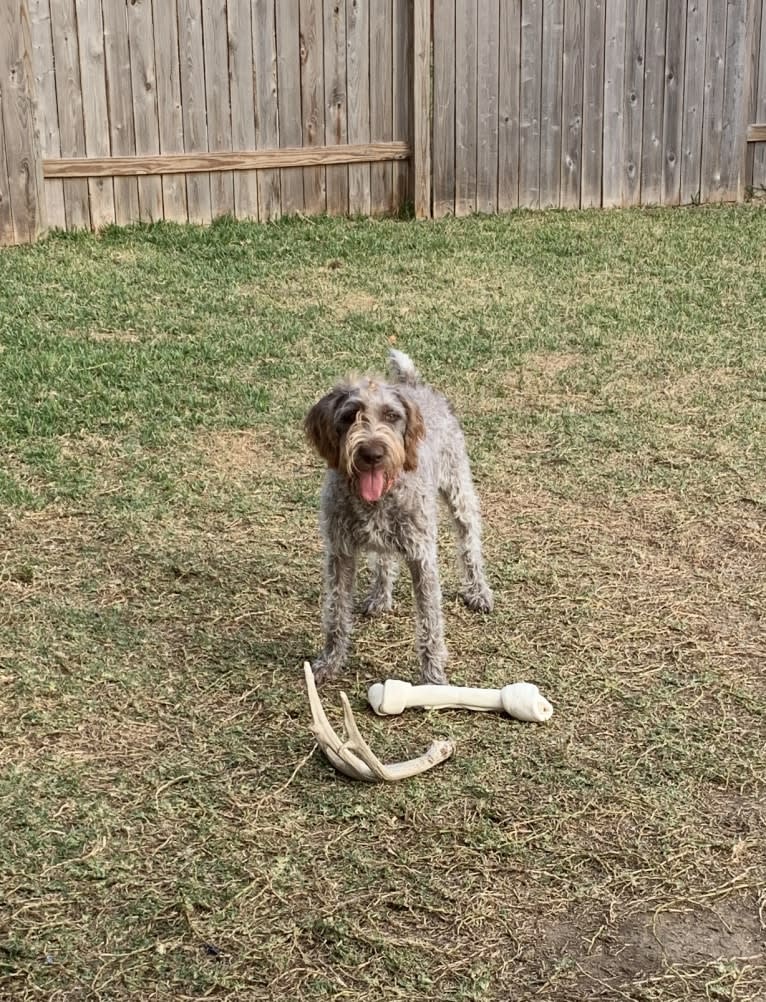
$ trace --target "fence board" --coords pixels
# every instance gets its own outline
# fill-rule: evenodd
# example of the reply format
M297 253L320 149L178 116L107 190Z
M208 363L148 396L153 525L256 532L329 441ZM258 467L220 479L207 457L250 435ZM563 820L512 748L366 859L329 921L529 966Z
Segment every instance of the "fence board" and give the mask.
M705 89L702 144L702 173L701 196L704 201L717 200L723 195L721 163L721 147L723 127L723 111L727 5L719 0L708 0L708 23L705 59Z
M10 190L10 183L7 166L8 160L8 152L2 118L3 106L3 96L0 91L0 246L16 243L16 235L13 223ZM5 69L0 61L0 70Z
M581 206L588 207L601 205L602 190L604 114L605 18L605 0L585 0L584 22L583 93L581 196Z
M478 56L477 75L476 200L476 211L491 213L497 212L498 200L498 140L499 0L485 0L478 4L477 21L477 52Z
M521 44L521 0L503 0L500 5L499 45L498 166L498 210L503 211L515 208L519 203L518 171L519 167L519 111Z
M562 207L577 208L580 202L584 77L583 56L583 0L566 0L564 19L562 83L562 150L560 203Z
M300 81L301 73L299 0L278 0L275 5L276 25L279 137L280 147L302 146L303 138L301 114L301 94ZM282 213L288 215L302 212L304 208L303 177L302 170L286 169L281 171L281 183Z
M32 61L32 42L28 11L25 4L17 3L13 5L4 5L0 11L0 89L2 93L2 104L0 108L0 147L4 147L4 169L2 182L6 192L5 202L10 204L10 215L12 222L12 238L7 221L7 211L3 211L4 222L0 223L0 241L31 242L45 229L45 209L39 137L35 115L34 72Z
M413 139L414 183L414 206L416 218L425 218L431 215L431 187L432 165L431 128L431 107L432 89L431 78L432 54L431 0L414 0L413 47Z
M100 0L77 0L76 7L78 33L80 37L79 54L83 96L83 111L86 153L88 157L110 155L109 117L106 81L104 30ZM91 225L96 228L115 222L114 187L112 178L88 180L91 217Z
M667 6L666 34L665 81L663 104L662 177L661 200L664 204L676 205L680 202L683 124L683 102L685 70L686 4L669 2Z
M202 13L205 93L207 121L208 150L212 152L232 149L231 101L228 71L223 70L228 67L228 35L226 21L217 5L202 0ZM217 173L210 176L212 217L234 214L234 174Z
M347 0L346 19L347 56L348 118L348 141L352 143L370 142L369 26L368 4L360 0ZM370 165L349 166L349 211L353 214L370 214Z
M76 17L73 0L56 0L51 7L51 25L53 44L58 119L61 154L65 156L86 156L85 140ZM64 204L67 229L89 228L91 224L88 184L85 180L64 181Z
M433 21L434 55L433 61L433 214L437 219L455 211L455 99L456 95L455 78L455 0L434 0Z
M324 61L325 133L324 141L326 145L341 145L347 143L346 39L346 0L324 0L324 29L325 57ZM348 213L348 168L344 166L326 168L326 205L328 214L335 215Z
M227 16L229 47L229 66L231 113L231 144L235 150L246 150L255 148L255 120L254 73L250 0L227 0ZM257 173L253 171L238 171L233 175L234 213L238 219L258 219Z
M625 107L623 125L624 132L623 143L622 205L639 205L641 194L642 131L644 104L644 79L646 16L646 0L634 0L628 6L625 45Z
M164 153L179 154L184 152L184 146L179 49L178 13L176 0L153 0L153 9L155 32L155 55L160 151ZM188 214L185 177L181 176L162 176L163 218L179 222L187 222Z
M540 130L542 75L540 55L542 39L542 0L522 0L521 17L521 61L520 84L519 147L519 206L537 208L540 202Z
M393 0L393 28L394 32L393 47L393 133L394 139L407 141L412 148L414 144L413 123L412 111L414 79L413 75L414 13L410 0ZM400 209L412 200L412 181L413 172L409 163L396 163L393 167L393 186L394 208Z
M254 72L256 129L255 133L257 149L279 147L276 32L274 0L252 0L252 43L255 68ZM257 196L260 222L279 218L281 214L281 180L279 170L262 170L257 173Z
M130 48L131 82L135 124L136 152L141 155L159 153L159 133L152 10L150 0L137 0L128 5L128 35ZM162 187L160 178L144 177L138 181L140 220L145 221L155 221L163 218Z
M201 9L200 0L178 0L178 21L184 150L188 153L208 149L207 117L205 93L204 58ZM211 182L210 174L191 174L186 181L188 217L190 222L206 223L212 219Z
M603 158L602 181L602 203L605 207L622 205L622 174L624 159L624 99L626 79L625 68L625 46L627 31L627 0L609 0L606 9L605 32L604 75Z
M371 139L375 141L390 141L393 137L393 29L391 0L377 0L370 8L370 111ZM390 213L393 208L393 170L391 164L371 164L371 213Z
M763 0L760 13L760 32L758 38L760 55L757 66L757 79L754 86L755 96L755 110L751 122L766 122L766 0ZM761 195L766 194L766 143L754 144L751 184L754 190Z
M703 112L705 101L705 78L707 35L707 0L689 0L687 11L686 43L681 179L681 203L688 203L697 200L701 195L703 124Z
M456 0L455 29L456 33L455 64L456 93L455 108L455 214L460 217L476 211L477 93L477 4L471 0Z
M721 177L720 194L722 199L735 200L740 196L747 124L745 120L746 73L749 57L747 50L748 34L748 6L752 6L752 0L736 0L727 4L726 40L722 121L721 156Z
M667 21L667 0L648 0L646 15L646 48L644 78L644 100L640 199L643 204L656 204L662 202L664 103Z
M324 88L322 58L323 36L323 18L320 0L300 0L301 103L303 122L303 146L323 145L325 128L324 115ZM304 202L305 211L311 214L326 212L325 177L325 168L305 168L303 172Z
M37 119L40 130L42 156L57 157L61 152L58 127L53 52L50 17L50 0L29 0L29 7L32 41L32 58L35 75L35 86L38 105ZM43 194L47 210L48 225L52 228L66 228L63 180L45 180Z
M545 0L543 12L542 45L542 64L540 130L540 206L544 208L560 205L562 149L562 93L564 0Z

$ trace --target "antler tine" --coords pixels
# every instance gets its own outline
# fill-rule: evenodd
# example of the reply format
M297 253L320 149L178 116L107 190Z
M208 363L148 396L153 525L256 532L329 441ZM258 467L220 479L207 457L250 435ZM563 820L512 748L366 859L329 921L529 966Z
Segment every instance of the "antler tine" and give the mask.
M312 669L308 662L304 662L304 671L313 723L312 731L323 752L337 770L353 779L369 782L375 782L377 777L363 762L350 752L334 731L325 713L317 691Z
M419 757L384 766L366 742L359 731L348 700L344 692L340 694L344 713L344 722L350 738L349 745L353 747L364 764L382 780L390 782L415 776L428 770L451 756L454 751L454 745L448 740L434 740L425 753Z
M389 781L391 778L386 768L380 761L366 742L359 731L348 699L345 693L341 693L340 696L343 709L344 723L349 739L349 747L353 748L363 763L382 781Z

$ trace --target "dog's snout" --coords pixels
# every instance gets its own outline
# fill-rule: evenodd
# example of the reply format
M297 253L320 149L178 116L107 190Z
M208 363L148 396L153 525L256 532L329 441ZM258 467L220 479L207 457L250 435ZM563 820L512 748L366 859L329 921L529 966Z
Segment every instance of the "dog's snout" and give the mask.
M369 467L373 467L381 463L385 455L385 451L382 444L373 441L366 443L359 448L358 455L360 460Z

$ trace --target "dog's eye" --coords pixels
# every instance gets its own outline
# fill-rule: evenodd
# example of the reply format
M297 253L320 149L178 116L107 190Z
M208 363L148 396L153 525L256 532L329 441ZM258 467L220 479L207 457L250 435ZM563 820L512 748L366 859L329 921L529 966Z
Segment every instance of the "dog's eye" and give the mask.
M342 428L347 428L353 423L357 415L359 409L352 407L341 412L337 419L337 425Z
M383 419L386 423L395 424L399 420L399 416L397 412L392 410L386 410L383 414Z

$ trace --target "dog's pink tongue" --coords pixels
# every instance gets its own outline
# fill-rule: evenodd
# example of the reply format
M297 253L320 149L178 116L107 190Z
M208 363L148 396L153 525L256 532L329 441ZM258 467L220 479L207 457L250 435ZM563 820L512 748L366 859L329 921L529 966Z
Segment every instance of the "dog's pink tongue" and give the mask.
M378 469L363 471L359 476L359 489L361 497L368 502L377 502L384 493L385 483L385 476L383 470Z

